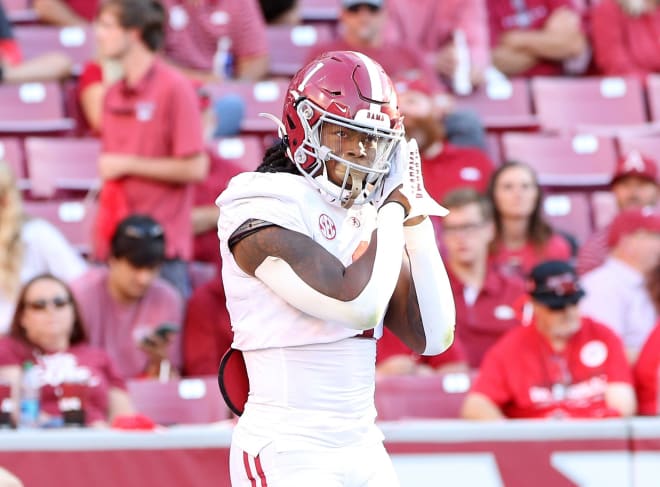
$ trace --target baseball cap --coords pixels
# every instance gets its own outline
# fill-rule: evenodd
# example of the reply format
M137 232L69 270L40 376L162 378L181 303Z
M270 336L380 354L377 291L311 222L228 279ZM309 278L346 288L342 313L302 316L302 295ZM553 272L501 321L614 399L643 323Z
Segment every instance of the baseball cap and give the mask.
M369 5L380 9L383 5L383 0L342 0L342 7L346 9L359 5Z
M541 263L534 267L530 273L530 280L529 284L530 288L529 294L533 299L550 308L557 310L565 308L568 304L576 304L585 294L579 282L575 269L569 262L560 260L549 260Z
M645 230L649 232L655 232L660 233L660 214L650 207L644 207L625 210L620 212L614 219L610 225L608 237L608 243L609 247L615 247L623 236L634 233L639 230Z
M165 237L163 227L156 221L147 215L133 214L123 219L118 225L112 238L111 245L111 255L116 258L126 258L134 267L155 267L162 263L165 257Z
M632 175L653 181L657 181L657 176L658 170L656 161L636 150L632 150L619 159L617 162L616 168L611 181L613 185L618 180L624 177Z

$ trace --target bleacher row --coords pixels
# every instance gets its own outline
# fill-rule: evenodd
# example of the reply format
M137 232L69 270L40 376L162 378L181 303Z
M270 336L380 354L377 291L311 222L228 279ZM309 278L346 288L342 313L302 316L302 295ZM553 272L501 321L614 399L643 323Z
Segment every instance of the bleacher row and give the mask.
M660 75L651 75L645 84L635 78L543 78L503 80L485 86L470 96L457 99L458 108L472 110L479 114L487 130L488 150L496 165L504 160L520 160L534 167L547 194L544 206L547 217L560 229L572 233L580 243L594 229L608 222L616 210L611 196L606 190L617 158L633 149L652 155L660 153ZM13 167L25 194L28 210L56 223L79 249L88 250L89 230L79 222L89 222L93 214L94 198L88 196L98 186L97 161L99 140L75 135L75 116L71 111L73 91L56 83L26 83L25 85L0 85L0 153ZM227 162L227 175L254 168L263 153L264 140L275 132L275 124L259 115L263 111L279 116L288 81L274 78L256 83L226 82L208 85L206 90L214 99L229 94L238 94L247 102L239 136L209 142L209 152Z

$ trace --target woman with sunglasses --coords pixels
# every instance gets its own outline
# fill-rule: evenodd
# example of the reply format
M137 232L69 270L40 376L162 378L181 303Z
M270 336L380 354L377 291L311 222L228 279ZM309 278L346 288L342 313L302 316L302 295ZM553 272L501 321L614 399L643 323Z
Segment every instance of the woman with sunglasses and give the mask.
M67 284L51 275L45 274L31 279L21 290L8 337L0 338L0 376L14 380L20 377L22 364L32 362L37 369L41 391L41 423L58 423L63 384L74 380L84 383L82 406L86 426L106 426L115 416L133 414L133 409L123 381L107 354L102 350L88 345L86 333L75 301Z
M14 175L8 164L0 158L0 250L0 324L0 337L8 331L20 286L34 276L44 273L50 273L67 282L81 275L87 268L87 264L56 227L43 219L29 217L24 213L21 195L16 183Z

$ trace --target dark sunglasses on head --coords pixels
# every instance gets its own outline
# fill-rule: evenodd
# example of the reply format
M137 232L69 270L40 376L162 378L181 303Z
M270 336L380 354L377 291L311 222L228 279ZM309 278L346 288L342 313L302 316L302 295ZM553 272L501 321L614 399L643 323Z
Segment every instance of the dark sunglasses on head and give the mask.
M352 13L357 13L363 8L367 8L370 13L376 13L380 11L380 7L371 4L365 3L359 3L346 8L346 10Z
M42 311L47 309L49 305L56 309L60 309L65 307L71 304L71 299L68 297L59 296L51 299L39 299L32 301L28 301L24 302L25 308L30 309L36 311Z
M164 232L162 226L157 224L155 225L147 226L127 225L123 230L123 235L128 237L137 239L152 238L159 238L163 236Z

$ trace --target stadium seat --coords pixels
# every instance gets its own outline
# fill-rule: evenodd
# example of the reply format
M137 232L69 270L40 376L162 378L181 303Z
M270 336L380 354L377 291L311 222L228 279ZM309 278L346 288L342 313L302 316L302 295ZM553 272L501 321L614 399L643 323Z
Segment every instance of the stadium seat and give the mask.
M43 137L27 137L25 141L25 148L29 178L31 183L31 195L36 198L53 198L58 190L85 192L97 187L99 183L98 170L98 160L100 152L100 141L94 138Z
M340 10L340 3L336 0L300 0L300 15L303 22L316 21L335 21L338 19Z
M471 382L471 374L461 373L448 373L429 376L395 376L379 378L376 383L375 392L375 400L379 421L393 421L410 418L458 418L462 402L469 389Z
M2 4L10 22L14 24L26 22L33 22L39 20L35 12L32 8L32 0L3 0Z
M35 82L19 84L0 84L0 133L26 134L35 133L60 132L71 130L74 126L74 120L65 117L63 94L59 85L54 82L41 83Z
M619 152L622 156L633 150L637 150L641 153L647 155L656 160L659 165L660 163L660 135L658 136L624 136L618 137Z
M63 201L51 200L25 200L23 204L25 210L28 215L45 219L57 227L72 245L83 255L89 255L92 248L92 234L96 213L96 204L92 199Z
M543 202L543 212L548 222L552 225L554 229L569 234L576 239L578 245L582 243L591 235L593 226L592 222L591 207L588 193L578 192L565 192L563 193L554 193L546 195Z
M594 228L599 229L604 227L609 224L616 215L618 211L616 200L613 194L609 191L595 191L590 197L593 214Z
M295 26L275 25L267 27L267 37L271 54L269 72L271 76L292 76L302 67L308 56L309 51L318 44L324 44L332 40L334 34L331 27L325 23L316 25L299 25Z
M0 159L6 162L14 173L19 189L25 189L29 187L21 142L19 138L11 137L0 137Z
M157 423L163 425L212 423L230 418L230 413L218 389L217 376L202 377L175 379L165 382L149 379L132 379L127 381L127 389L137 411L148 416Z
M282 113L282 108L289 82L288 80L273 80L254 82L241 81L212 83L206 85L207 90L212 98L217 99L225 95L236 94L242 97L245 102L245 110L243 119L241 123L241 133L273 133L277 131L277 127L272 120L259 116L261 112L270 113L280 120Z
M212 141L208 144L210 157L219 161L218 176L214 177L214 181L223 181L224 185L219 190L223 189L227 182L234 176L242 172L253 171L261 163L264 153L264 146L261 138L254 135L246 135L235 137L226 137Z
M504 160L511 160L526 163L536 170L540 185L548 187L583 187L587 189L596 189L608 185L617 160L616 144L613 138L595 136L590 134L568 135L556 135L540 133L521 133L509 132L502 135L501 140Z
M532 96L536 114L543 129L561 132L574 132L580 125L621 127L628 125L645 125L647 120L643 86L637 78L603 77L567 78L557 77L536 77L531 80Z
M478 114L486 128L492 130L520 129L537 128L538 121L532 111L531 97L528 80L521 78L508 79L499 79L489 83L467 96L455 98L457 108L471 110Z
M14 35L20 46L26 60L49 52L58 51L66 54L74 61L73 74L80 74L85 63L95 58L96 54L94 31L91 26L78 26L60 27L40 25L31 25L14 27Z

